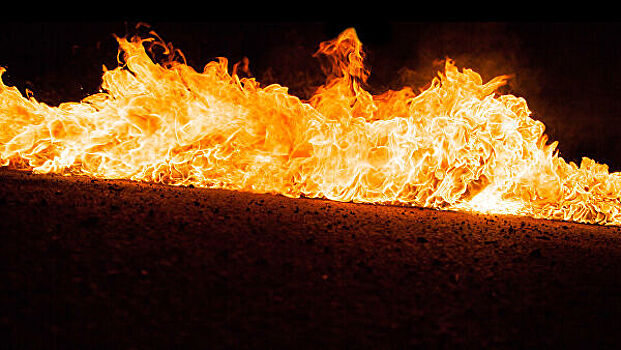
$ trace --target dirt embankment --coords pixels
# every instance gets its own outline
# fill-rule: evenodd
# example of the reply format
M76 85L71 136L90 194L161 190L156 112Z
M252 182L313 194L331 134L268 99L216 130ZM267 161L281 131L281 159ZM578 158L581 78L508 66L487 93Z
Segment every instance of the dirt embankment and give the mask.
M193 188L178 188L161 185L46 175L0 170L0 257L1 302L0 327L6 331L5 343L16 348L80 347L101 348L147 348L194 344L204 348L373 348L425 346L510 348L620 346L618 331L621 321L621 228L596 226L514 217L474 215L411 208L354 204Z

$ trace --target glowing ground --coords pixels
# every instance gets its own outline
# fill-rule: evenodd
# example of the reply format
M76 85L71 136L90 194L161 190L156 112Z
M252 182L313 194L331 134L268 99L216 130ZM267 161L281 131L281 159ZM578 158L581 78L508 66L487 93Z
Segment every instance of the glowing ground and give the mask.
M111 181L0 170L1 328L6 330L8 347L30 347L146 348L196 344L203 348L345 348L405 347L410 345L483 348L584 347L618 347L621 343L618 333L621 314L621 228L512 217L476 215L411 208L367 205L193 188L183 188L126 181Z

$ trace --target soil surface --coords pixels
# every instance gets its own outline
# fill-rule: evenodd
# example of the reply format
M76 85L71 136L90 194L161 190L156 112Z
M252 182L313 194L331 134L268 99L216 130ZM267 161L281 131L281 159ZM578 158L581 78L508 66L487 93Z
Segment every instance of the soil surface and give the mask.
M413 208L346 203L206 189L173 187L157 184L33 174L2 169L0 175L0 328L8 348L121 348L146 349L181 345L202 348L440 348L619 348L621 340L621 228L493 215L478 215Z

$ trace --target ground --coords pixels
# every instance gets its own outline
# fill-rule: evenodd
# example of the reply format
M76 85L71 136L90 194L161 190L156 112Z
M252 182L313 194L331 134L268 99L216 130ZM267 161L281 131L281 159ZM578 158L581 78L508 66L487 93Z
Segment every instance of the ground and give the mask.
M313 199L293 199L275 195L170 186L135 182L33 174L2 169L0 173L0 325L9 348L147 348L186 345L202 348L401 348L407 347L526 348L609 348L620 347L621 305L621 228L495 215L479 215L414 208L343 203Z

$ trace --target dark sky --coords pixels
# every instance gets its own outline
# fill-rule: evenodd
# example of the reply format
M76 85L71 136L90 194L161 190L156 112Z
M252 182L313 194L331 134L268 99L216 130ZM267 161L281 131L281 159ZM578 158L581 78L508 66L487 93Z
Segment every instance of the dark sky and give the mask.
M259 81L276 82L291 87L291 91L303 97L307 92L300 84L300 76L321 78L318 62L311 56L321 41L331 39L348 26L354 26L368 53L367 63L371 69L370 86L376 91L399 87L404 84L422 84L432 77L434 60L449 57L455 59L458 66L472 68L482 74L485 80L501 74L515 74L506 91L526 98L535 118L546 123L551 140L558 140L561 156L578 162L583 155L608 164L614 172L621 170L621 144L618 136L621 132L621 71L616 67L621 57L621 24L612 22L488 22L476 21L454 22L328 21L277 22L251 21L166 21L159 18L147 21L156 32L183 52L191 65L198 69L217 56L225 56L232 62L248 56L251 70ZM84 21L72 19L64 21L22 20L0 22L0 65L9 69L3 79L9 84L34 91L35 96L50 103L79 99L98 90L102 64L115 67L117 47L112 34L123 35L134 33L135 20L92 20Z

